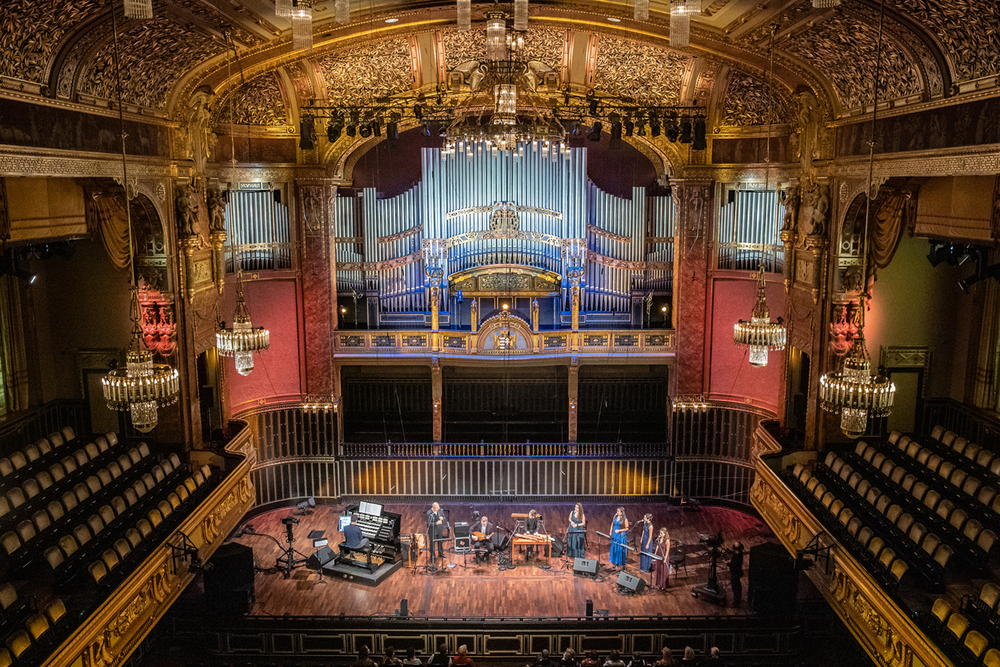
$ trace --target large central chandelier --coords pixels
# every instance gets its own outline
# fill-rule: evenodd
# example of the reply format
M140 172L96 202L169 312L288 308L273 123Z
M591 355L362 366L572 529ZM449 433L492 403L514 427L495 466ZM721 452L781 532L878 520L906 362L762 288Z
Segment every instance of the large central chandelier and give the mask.
M767 366L769 350L783 350L786 344L786 329L780 316L776 323L772 323L766 301L766 286L764 249L762 246L758 277L757 299L749 322L740 319L734 326L734 342L737 347L749 350L749 362L754 368ZM771 156L770 151L773 119L773 44L775 31L772 27L769 51L770 62L768 88L768 122L766 142L764 194L767 198L768 192ZM770 222L778 223L775 215L771 221L765 221L764 229L767 229ZM769 210L770 206L765 206L765 211Z
M867 247L872 200L877 196L877 188L873 190L875 135L880 90L879 85L885 0L881 0L875 78L873 84L873 112L870 126L872 140L870 144L869 169L864 230L859 246L862 278L859 305L855 314L857 329L857 336L843 363L840 371L826 373L820 379L819 396L822 409L841 416L840 427L842 432L850 438L860 438L867 430L869 416L877 418L889 416L893 406L895 386L882 372L872 374L870 360L864 337L864 314L867 295Z
M266 351L269 346L269 331L263 327L253 327L251 320L249 310L245 302L243 294L242 270L237 268L237 301L231 329L221 325L217 333L217 348L219 356L234 357L235 366L239 375L248 376L254 368L254 352Z
M108 408L117 411L129 411L133 428L146 434L155 427L158 421L158 410L177 402L180 388L178 371L167 364L154 363L152 352L147 348L139 322L138 282L130 206L130 186L127 173L126 136L123 113L120 58L117 25L114 10L112 17L122 155L122 179L129 245L129 258L131 269L131 298L130 302L131 340L126 353L125 369L115 368L102 379L103 392Z

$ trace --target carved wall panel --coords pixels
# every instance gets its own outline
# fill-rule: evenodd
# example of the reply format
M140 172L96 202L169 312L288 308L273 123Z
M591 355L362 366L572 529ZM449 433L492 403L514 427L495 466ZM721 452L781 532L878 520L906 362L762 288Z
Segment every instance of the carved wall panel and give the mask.
M0 75L37 83L45 83L47 65L54 55L60 40L106 5L102 0L9 0L3 3L3 10L0 19Z
M286 105L277 73L269 72L238 87L213 105L214 109L213 126L228 125L231 117L237 125L281 126L286 124Z
M875 77L875 66L878 37L877 28L850 15L841 12L781 42L777 47L810 63L831 80L843 107L850 110L872 103L872 83ZM897 99L920 93L923 88L918 66L905 51L896 44L891 36L887 35L883 39L881 60L883 89L880 94L881 99Z
M791 123L793 119L788 100L777 91L772 94L770 86L758 78L739 71L733 71L730 76L723 104L723 111L721 125L732 126L767 125L769 104L773 104L773 123Z
M222 42L161 15L149 20L129 23L121 27L120 42L128 46L121 51L121 62L123 74L122 93L125 102L156 109L164 108L169 90L183 75L200 63L222 52L224 48ZM88 63L80 85L80 92L107 99L117 99L113 43L104 43Z
M996 30L1000 22L1000 6L996 3L959 3L948 0L888 0L887 4L894 6L902 12L925 25L943 46L952 62L957 81L965 81L1000 73L1000 33Z
M641 103L657 105L671 105L680 103L681 82L693 58L688 55L636 41L602 35L599 42L595 68L594 87L601 91L623 97L630 97Z
M449 71L461 63L469 61L482 61L485 57L485 28L464 31L452 29L444 31L442 36L446 67ZM529 28L525 37L524 51L528 60L536 60L547 64L558 70L562 62L565 31L545 28Z
M408 40L400 38L371 42L349 50L325 56L319 63L326 84L328 99L333 104L354 104L403 92L412 88L413 78Z

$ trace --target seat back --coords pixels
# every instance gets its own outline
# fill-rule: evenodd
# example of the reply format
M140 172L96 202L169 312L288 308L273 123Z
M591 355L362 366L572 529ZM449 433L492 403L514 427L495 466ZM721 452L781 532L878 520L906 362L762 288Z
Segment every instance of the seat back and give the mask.
M948 601L942 598L937 598L933 604L931 612L933 618L935 618L942 626L946 623L952 612L951 606Z
M908 445L906 451L907 456L912 459L916 459L921 449L920 444L912 440Z
M949 480L951 475L954 471L955 467L952 463L948 461L943 461L937 470L937 475L945 480Z
M934 489L928 490L923 499L923 505L933 512L939 503L941 498L940 494Z
M964 643L966 649L971 653L974 658L978 660L985 651L988 644L988 642L984 636L976 630L973 630L968 633Z
M994 458L993 452L984 449L980 451L976 458L976 465L983 468L989 468Z
M923 447L918 453L916 458L917 462L925 466L927 462L931 455L931 451Z
M967 618L961 614L953 613L948 619L946 623L946 629L956 640L961 641L964 637L969 627L969 622Z
M997 494L996 490L989 486L984 486L980 488L976 498L977 502L987 507L990 505Z
M928 458L925 466L928 470L932 472L936 472L942 463L943 459L939 456L935 454Z
M862 549L866 549L873 536L871 529L864 525L858 532L856 540Z
M996 534L988 529L981 531L976 541L977 548L986 555L990 555L997 540Z
M879 557L879 564L883 569L888 570L890 565L895 559L895 552L890 548L885 548L882 552Z
M953 550L947 545L941 544L936 550L933 556L934 563L942 569L946 567L953 554Z
M878 498L875 505L875 509L881 514L885 514L891 503L891 500L888 496L884 495Z
M911 474L906 474L902 481L901 485L900 485L903 491L908 493L912 492L912 490L916 482L916 478Z
M76 539L71 535L63 535L58 542L58 547L66 558L69 558L76 554L78 550L78 545Z
M903 559L896 559L892 564L890 568L890 575L892 579L898 585L908 570L908 565Z
M962 486L962 493L973 499L977 494L981 483L979 479L975 477L969 476L965 480Z
M1000 667L1000 650L991 647L986 653L983 658L983 663L984 667Z
M78 544L82 546L88 543L91 538L91 534L86 525L81 524L74 528L72 534Z
M933 557L936 551L941 544L940 538L938 538L934 533L928 533L924 539L922 544L920 544L921 549L929 556Z
M904 467L899 466L894 469L890 477L891 481L895 484L900 484L906 474Z
M951 449L956 453L961 455L969 444L967 439L963 437L958 437L951 443Z
M902 508L898 505L892 504L885 513L886 519L891 523L896 524L897 522L903 514ZM909 516L908 514L904 516Z
M975 444L971 443L967 445L961 455L966 459L970 461L976 461L979 455L982 451L982 448Z
M27 619L26 626L34 641L38 642L45 634L49 632L50 628L48 621L43 615L37 613L32 615Z
M943 435L940 442L947 447L950 447L954 440L957 436L957 434L950 430L947 430Z
M61 599L55 597L45 608L45 615L48 619L51 625L56 626L66 615L67 611L65 605Z
M916 501L921 502L929 490L927 485L923 482L917 482L913 487L911 491L911 495Z
M931 437L932 439L940 441L941 438L944 434L946 430L942 425L936 425L932 430Z

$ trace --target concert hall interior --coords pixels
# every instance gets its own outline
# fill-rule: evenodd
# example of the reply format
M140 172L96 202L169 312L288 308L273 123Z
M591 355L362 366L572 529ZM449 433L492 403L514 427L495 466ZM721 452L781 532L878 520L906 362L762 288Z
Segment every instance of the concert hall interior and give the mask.
M1000 100L1000 3L938 0L167 0L5 0L0 24L0 667L397 665L410 649L423 663L509 667L646 667L654 664L927 667L1000 667Z

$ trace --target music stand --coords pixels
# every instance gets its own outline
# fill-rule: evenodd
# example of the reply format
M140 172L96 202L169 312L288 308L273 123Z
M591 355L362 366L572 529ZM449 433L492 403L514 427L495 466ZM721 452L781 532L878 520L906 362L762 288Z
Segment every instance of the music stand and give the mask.
M305 565L308 559L305 555L292 547L295 538L294 538L292 526L300 521L292 517L287 517L281 521L286 525L286 541L288 545L283 554L276 559L276 569L283 570L285 580L290 578L291 572L296 569ZM302 558L295 558L296 554Z
M598 536L599 540L598 551L598 559L597 564L600 569L601 565L600 557L601 549L601 539L599 538L604 538L608 540L608 549L609 564L610 562L610 550L612 539L610 535L603 533L599 531L595 531Z

